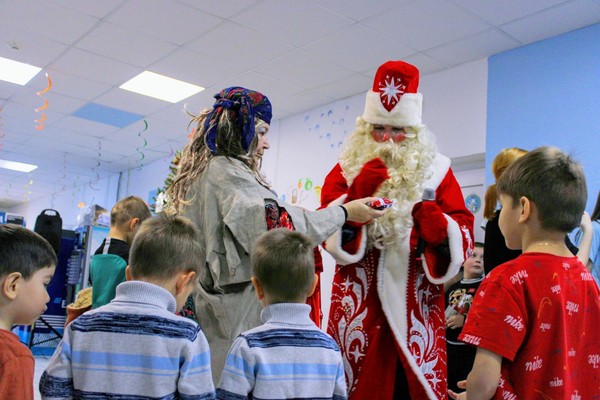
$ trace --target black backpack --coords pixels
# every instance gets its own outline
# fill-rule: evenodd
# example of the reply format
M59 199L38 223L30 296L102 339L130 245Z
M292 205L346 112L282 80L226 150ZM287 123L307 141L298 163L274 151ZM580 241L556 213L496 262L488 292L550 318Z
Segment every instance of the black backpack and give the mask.
M36 219L34 231L40 235L49 242L57 256L59 251L62 234L62 219L60 216L59 212L53 209L44 209Z

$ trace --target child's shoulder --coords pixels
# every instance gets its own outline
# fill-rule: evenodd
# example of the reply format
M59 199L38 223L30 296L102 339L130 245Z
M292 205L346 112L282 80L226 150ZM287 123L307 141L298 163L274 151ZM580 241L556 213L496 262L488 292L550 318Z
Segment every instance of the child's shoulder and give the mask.
M13 359L17 357L29 357L33 358L33 355L31 351L25 344L20 341L18 336L12 332L4 329L0 329L0 348L2 348L2 351L0 355L0 359L5 360ZM1 361L0 364L4 364Z
M156 310L152 313L147 312L147 310L133 308L129 307L125 310L121 309L116 309L112 303L103 306L85 313L73 321L70 325L72 331L93 332L125 333L151 335L151 334L173 338L184 338L190 340L195 340L201 329L198 323L188 318L174 314L166 310Z

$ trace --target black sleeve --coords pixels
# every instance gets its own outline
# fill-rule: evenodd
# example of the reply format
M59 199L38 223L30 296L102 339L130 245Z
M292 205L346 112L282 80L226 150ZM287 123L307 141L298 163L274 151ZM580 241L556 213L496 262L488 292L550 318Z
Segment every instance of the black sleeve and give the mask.
M497 211L494 217L487 222L485 230L484 249L484 268L486 275L494 268L506 262L516 258L521 254L521 250L511 250L506 247L505 240L499 228L498 222L499 218L499 211Z

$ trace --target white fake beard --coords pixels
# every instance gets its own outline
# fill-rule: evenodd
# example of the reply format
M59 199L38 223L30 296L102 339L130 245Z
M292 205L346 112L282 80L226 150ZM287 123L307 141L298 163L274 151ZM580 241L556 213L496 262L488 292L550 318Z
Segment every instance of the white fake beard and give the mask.
M365 163L377 157L386 164L390 178L385 181L373 196L380 197L385 197L394 201L393 207L382 217L375 220L367 226L368 246L373 246L381 248L404 239L409 235L413 225L412 214L412 209L415 203L421 200L425 182L432 176L431 166L436 152L435 140L425 125L407 128L407 136L401 143L395 143L391 140L384 143L377 142L371 137L372 126L359 117L356 130L347 140L340 156L340 165L349 186L360 171Z

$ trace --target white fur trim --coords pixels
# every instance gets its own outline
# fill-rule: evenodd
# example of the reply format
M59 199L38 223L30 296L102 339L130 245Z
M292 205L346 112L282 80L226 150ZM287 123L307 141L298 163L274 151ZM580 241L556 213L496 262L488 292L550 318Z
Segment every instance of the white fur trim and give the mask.
M435 278L430 275L430 270L426 262L426 257L422 257L425 273L429 281L436 284L443 284L458 273L459 270L464 261L464 257L462 233L457 222L447 215L443 214L448 223L447 230L448 242L450 253L450 262L446 274L439 278Z
M406 93L401 96L400 100L389 113L382 105L379 92L375 92L371 90L366 95L365 109L363 115L364 120L369 123L374 124L389 125L399 127L403 127L416 126L422 123L422 93Z
M408 281L409 256L410 250L408 240L403 240L401 244L396 248L386 250L381 252L377 278L378 292L381 300L382 308L396 341L412 371L413 375L417 378L428 395L428 399L437 399L422 371L411 354L407 346L408 339L406 333L408 328L406 303L407 297L412 294L407 293Z
M447 174L450 168L451 164L451 160L447 157L439 153L436 153L431 168L433 172L432 177L425 182L424 187L427 188L437 189Z
M342 231L340 228L325 241L325 248L332 256L338 265L346 265L359 262L363 258L366 250L367 240L366 226L364 224L358 233L360 242L360 245L356 254L351 254L343 250L342 245ZM328 207L343 205L348 194L344 194L337 199L331 202Z

